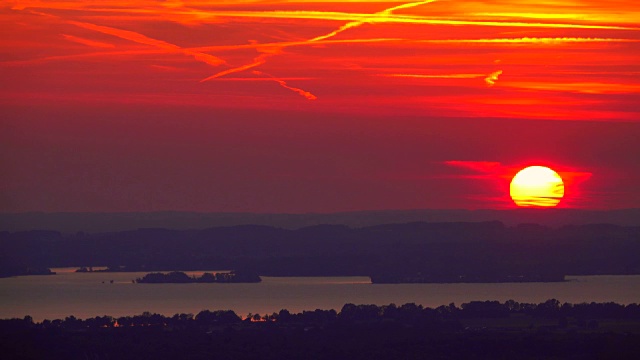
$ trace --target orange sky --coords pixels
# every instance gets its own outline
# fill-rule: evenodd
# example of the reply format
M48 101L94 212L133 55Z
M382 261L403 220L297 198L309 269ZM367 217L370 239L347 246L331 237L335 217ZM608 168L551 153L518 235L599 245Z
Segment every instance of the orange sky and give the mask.
M380 209L444 208L509 208L508 180L525 165L550 165L566 180L566 196L559 206L597 209L639 207L640 197L640 36L640 3L634 1L554 0L379 2L263 1L4 1L0 3L0 131L0 211L148 211L161 210L302 212Z

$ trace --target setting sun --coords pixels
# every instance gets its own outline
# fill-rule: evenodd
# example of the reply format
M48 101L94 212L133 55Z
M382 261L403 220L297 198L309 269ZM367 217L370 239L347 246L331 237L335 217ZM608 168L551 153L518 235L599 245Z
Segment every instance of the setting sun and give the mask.
M547 167L541 166L530 166L519 171L512 180L510 186L510 193L511 197L517 206L524 207L556 207L564 195L564 184L562 178L553 170Z

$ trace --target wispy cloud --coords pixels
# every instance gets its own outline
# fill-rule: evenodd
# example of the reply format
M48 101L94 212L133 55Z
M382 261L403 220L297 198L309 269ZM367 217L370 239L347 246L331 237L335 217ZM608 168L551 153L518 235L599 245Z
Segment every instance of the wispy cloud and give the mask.
M500 170L502 166L501 162L489 161L475 161L453 160L448 161L444 161L443 164L450 166L468 169L472 170L476 172L487 173L493 173Z
M499 70L490 74L484 79L488 86L493 86L497 82L499 77L503 72L502 70Z
M102 48L115 48L115 44L101 42L78 37L66 34L62 34L63 37L67 40L84 45L91 47Z

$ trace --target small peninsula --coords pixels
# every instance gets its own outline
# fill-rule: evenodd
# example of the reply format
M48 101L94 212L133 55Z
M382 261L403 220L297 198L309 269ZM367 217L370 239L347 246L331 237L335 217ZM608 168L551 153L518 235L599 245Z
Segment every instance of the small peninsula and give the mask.
M50 270L50 268L45 267L41 267L33 266L35 267L27 266L4 266L0 265L0 278L13 277L18 276L41 275L55 275L56 273Z

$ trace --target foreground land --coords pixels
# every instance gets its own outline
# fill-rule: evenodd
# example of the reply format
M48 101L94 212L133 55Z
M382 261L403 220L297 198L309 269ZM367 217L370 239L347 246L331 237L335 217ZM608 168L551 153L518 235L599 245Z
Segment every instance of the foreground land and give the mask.
M203 311L197 314L177 314L171 317L146 313L136 316L113 318L107 316L81 320L71 316L64 319L34 323L31 318L0 320L0 353L7 359L63 358L68 359L179 359L452 359L640 359L640 305L634 304L625 306L611 303L561 304L555 299L539 304L523 304L512 301L501 303L495 301L473 302L457 307L452 304L432 309L413 304L380 306L346 304L339 313L334 310L318 310L292 314L285 310L269 315L249 314L243 318L231 311Z

